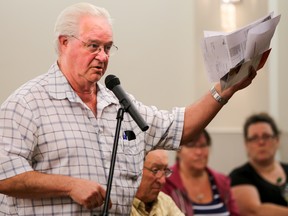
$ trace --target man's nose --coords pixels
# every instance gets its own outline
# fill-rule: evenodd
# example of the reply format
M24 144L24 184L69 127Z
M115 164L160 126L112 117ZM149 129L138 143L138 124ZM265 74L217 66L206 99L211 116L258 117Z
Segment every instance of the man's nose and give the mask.
M99 50L95 57L95 59L102 61L104 61L108 59L109 57L109 55L105 52L103 47L99 47Z
M158 178L158 182L162 185L161 186L165 184L166 182L166 177L164 174L162 177Z

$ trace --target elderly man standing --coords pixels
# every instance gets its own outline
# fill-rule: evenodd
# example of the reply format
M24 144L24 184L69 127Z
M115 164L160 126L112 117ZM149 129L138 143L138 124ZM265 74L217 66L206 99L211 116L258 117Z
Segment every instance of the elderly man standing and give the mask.
M106 194L107 180L110 169L111 153L113 148L117 111L122 107L119 101L113 93L99 82L106 73L110 57L118 49L114 43L111 19L108 11L88 3L79 3L65 8L58 17L55 26L55 43L58 57L47 72L29 81L13 92L1 106L0 111L0 193L4 195L3 200L0 204L0 212L4 215L17 215L26 216L31 215L88 216L101 214ZM251 84L257 73L254 69L250 68L250 74L247 78L231 87L222 91L219 82L197 102L185 107L175 107L171 112L158 109L154 106L147 106L129 95L133 104L147 123L149 129L143 133L129 114L125 115L121 129L112 186L110 215L124 216L130 214L132 201L141 181L141 174L146 153L154 149L160 149L175 150L179 148L180 143L186 143L191 139L208 124L235 93ZM128 139L124 136L126 131L134 132L135 139Z

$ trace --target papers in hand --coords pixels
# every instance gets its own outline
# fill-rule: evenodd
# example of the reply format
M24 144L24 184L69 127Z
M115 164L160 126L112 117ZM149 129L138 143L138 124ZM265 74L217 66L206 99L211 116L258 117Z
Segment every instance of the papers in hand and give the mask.
M242 80L244 78L249 74L249 68L251 65L257 70L263 67L268 57L271 50L270 47L270 43L280 19L281 15L279 15L273 18L273 13L271 13L266 16L240 29L230 33L223 33L208 31L204 31L204 38L202 44L202 48L205 66L207 71L208 77L211 82L216 82L220 80L222 90L231 86Z

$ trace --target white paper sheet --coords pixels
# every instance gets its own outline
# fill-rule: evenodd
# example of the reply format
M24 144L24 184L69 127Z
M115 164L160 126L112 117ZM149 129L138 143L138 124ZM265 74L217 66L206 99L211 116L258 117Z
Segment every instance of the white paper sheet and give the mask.
M281 15L273 17L273 12L266 16L244 27L230 33L225 33L209 31L204 31L204 38L202 42L202 50L206 69L208 77L211 82L216 82L220 80L222 89L224 89L238 82L247 76L249 66L252 65L257 69L262 68L266 61L270 52L270 43L280 19ZM261 62L261 67L258 66Z

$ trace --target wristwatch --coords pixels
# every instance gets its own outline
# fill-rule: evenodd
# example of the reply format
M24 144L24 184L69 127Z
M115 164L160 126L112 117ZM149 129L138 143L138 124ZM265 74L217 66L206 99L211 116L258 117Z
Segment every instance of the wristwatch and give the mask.
M216 91L215 86L212 86L210 90L211 94L217 102L221 104L221 105L225 105L228 101L224 98L220 96L220 94Z

